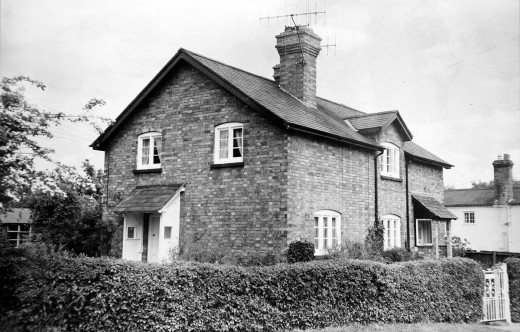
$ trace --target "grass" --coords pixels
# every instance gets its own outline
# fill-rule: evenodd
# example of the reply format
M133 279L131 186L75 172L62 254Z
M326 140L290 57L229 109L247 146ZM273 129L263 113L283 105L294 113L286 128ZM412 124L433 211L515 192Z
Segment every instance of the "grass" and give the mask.
M482 332L505 331L513 331L513 329L509 330L503 326L476 324L458 324L436 323L419 323L417 324L381 324L359 325L357 324L340 327L332 327L321 329L304 330L307 332L365 332L374 331L397 332L458 332L469 331ZM294 332L303 330L293 330Z

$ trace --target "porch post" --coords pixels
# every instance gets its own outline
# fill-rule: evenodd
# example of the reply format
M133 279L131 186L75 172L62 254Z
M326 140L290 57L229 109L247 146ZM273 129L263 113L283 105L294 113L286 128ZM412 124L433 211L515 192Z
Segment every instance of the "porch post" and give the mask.
M439 234L438 230L439 224L438 220L435 219L434 222L434 240L435 254L435 258L438 259L439 259L439 240L438 238Z
M446 221L447 231L447 256L448 258L452 258L453 256L452 249L451 230L451 219L450 219Z

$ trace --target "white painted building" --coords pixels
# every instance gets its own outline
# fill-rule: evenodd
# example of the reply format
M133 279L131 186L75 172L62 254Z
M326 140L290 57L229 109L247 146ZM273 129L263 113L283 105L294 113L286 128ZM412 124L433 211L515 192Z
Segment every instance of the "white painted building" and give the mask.
M493 162L495 189L468 189L446 190L444 205L459 218L452 222L452 235L467 239L470 243L470 249L480 251L496 251L520 253L520 188L513 188L513 178L512 174L513 164L508 154L505 154L503 159L499 158Z
M124 228L122 258L128 260L161 263L170 261L172 257L172 251L178 250L179 242L180 216L180 196L184 189L183 185L153 185L151 186L139 186L131 193L129 197L120 203L114 210L123 214L124 218Z

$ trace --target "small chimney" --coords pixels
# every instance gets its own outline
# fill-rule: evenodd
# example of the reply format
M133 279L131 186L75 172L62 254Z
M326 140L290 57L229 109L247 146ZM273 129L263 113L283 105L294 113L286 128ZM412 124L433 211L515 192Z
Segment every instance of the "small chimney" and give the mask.
M276 36L277 40L276 47L280 57L280 64L274 67L274 77L281 87L302 101L309 106L316 108L316 59L321 49L320 44L321 38L314 33L312 29L306 26L296 26L294 27L286 27L284 32Z
M512 169L514 164L512 160L510 160L510 155L505 153L502 159L499 155L498 159L493 162L494 172L494 178L495 200L496 204L502 205L507 204L513 199L513 180Z

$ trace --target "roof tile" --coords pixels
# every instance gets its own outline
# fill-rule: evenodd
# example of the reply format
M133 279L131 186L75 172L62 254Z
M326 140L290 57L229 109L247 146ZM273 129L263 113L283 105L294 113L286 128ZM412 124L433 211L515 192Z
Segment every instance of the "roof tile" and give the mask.
M119 203L116 207L112 209L115 212L132 212L153 213L157 212L164 207L175 194L182 186L181 184L175 184L171 185L138 186L130 193L129 197Z

